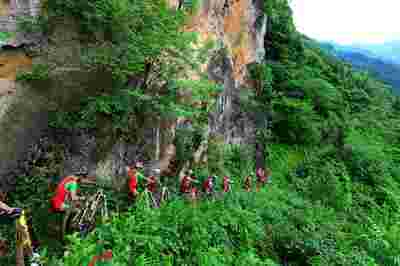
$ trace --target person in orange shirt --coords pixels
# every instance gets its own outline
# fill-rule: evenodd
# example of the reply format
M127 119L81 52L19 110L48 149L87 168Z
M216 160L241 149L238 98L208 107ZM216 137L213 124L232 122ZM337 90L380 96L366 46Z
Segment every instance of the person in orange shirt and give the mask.
M251 175L247 175L249 176L245 177L244 182L244 189L248 192L250 192L252 188L252 177Z

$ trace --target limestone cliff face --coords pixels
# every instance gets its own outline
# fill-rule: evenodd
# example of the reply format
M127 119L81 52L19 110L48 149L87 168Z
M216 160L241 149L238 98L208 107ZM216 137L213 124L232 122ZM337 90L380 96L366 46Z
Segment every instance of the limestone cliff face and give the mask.
M259 0L202 0L197 14L192 19L186 30L200 32L201 39L205 41L212 39L222 44L227 50L227 56L232 69L232 77L235 82L235 86L241 86L246 78L246 65L252 63L261 61L264 56L264 39L266 22L266 18L263 14L261 7L263 1Z
M82 69L79 62L81 45L74 25L58 23L57 30L52 37L53 44L46 46L45 52L33 59L33 64L44 62L51 67L51 77L48 82L32 88L23 84L17 84L15 92L15 71L19 65L30 66L32 60L20 54L7 61L4 69L0 71L0 131L0 190L3 183L9 183L4 177L24 174L20 172L11 173L13 169L20 168L23 163L26 174L37 161L49 162L51 156L61 158L50 174L68 174L79 168L86 168L90 174L109 177L124 176L123 166L137 159L151 158L155 164L151 167L157 167L166 172L175 156L175 148L172 141L175 133L175 127L180 121L163 121L151 120L141 123L141 128L134 129L132 138L142 137L135 144L121 139L113 139L101 125L93 130L55 130L48 128L47 114L55 106L76 104L76 99L95 90L100 83L103 88L112 88L112 84L106 76L89 74ZM203 0L183 30L198 32L202 41L215 40L216 47L203 69L208 72L210 79L222 85L224 90L218 97L218 111L210 115L208 136L216 135L226 143L252 143L254 139L254 127L251 117L243 109L239 100L239 93L248 86L247 68L249 64L261 61L264 56L264 40L266 19L261 10L262 0ZM199 161L206 149L203 143L196 155ZM172 7L179 7L181 0L168 0ZM53 147L61 147L57 152ZM146 157L147 150L152 150ZM106 141L105 149L101 148ZM124 180L116 181L123 184Z
M239 96L240 90L245 88L248 83L247 66L250 64L262 61L265 55L264 42L264 38L266 31L267 18L262 11L263 0L203 0L190 22L185 28L185 30L198 32L202 41L214 40L219 47L215 51L214 55L204 67L208 71L210 79L224 85L224 92L219 96L217 112L210 117L210 129L211 133L218 133L223 135L225 143L246 143L253 142L254 127L251 123L251 119L243 112L240 106ZM176 7L179 1L175 0L169 0L171 5Z
M246 143L255 143L255 126L250 114L246 113L241 106L239 98L241 90L245 89L248 84L247 66L252 63L261 62L265 56L264 41L267 22L267 18L262 11L263 0L202 0L198 8L185 29L187 31L198 32L202 42L213 40L217 45L212 57L203 67L208 73L210 79L223 85L224 90L218 97L218 107L216 113L210 114L209 125L209 135L218 135L223 136L223 142L239 144ZM196 154L197 160L202 160L202 153L206 152L206 147L202 144ZM168 152L162 159L164 169L173 156ZM182 1L178 0L168 0L170 5L175 8L179 8ZM173 150L170 145L165 145L162 150Z

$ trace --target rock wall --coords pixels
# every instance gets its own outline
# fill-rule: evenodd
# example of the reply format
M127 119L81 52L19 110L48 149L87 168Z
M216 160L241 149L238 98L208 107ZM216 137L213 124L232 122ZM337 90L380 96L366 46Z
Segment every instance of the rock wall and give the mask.
M199 9L185 30L199 32L201 37L204 42L211 39L221 46L216 50L212 59L204 67L208 72L211 79L223 85L224 89L218 100L218 111L210 116L210 130L211 134L222 134L226 143L254 143L254 131L255 127L251 116L245 112L240 104L240 92L249 84L247 78L247 65L262 61L265 55L264 42L264 38L266 31L267 18L262 11L263 0L203 0L200 4Z
M20 82L13 90L14 81L9 75L15 78L14 71L0 71L0 78L9 77L1 81L3 96L0 96L0 129L6 133L0 135L0 188L12 186L18 174L31 174L37 162L50 162L49 155L61 158L50 167L49 175L65 175L83 169L91 175L102 177L104 182L124 183L124 166L138 159L149 160L148 168L158 167L166 173L175 155L175 148L172 142L176 126L180 121L160 121L156 118L146 118L131 131L134 141L112 136L101 122L93 130L75 129L56 130L48 127L48 113L56 108L69 108L77 104L80 97L87 95L95 96L98 86L112 89L112 80L108 75L88 73L80 65L81 44L74 23L65 21L54 22L57 27L53 33L51 45L46 44L41 51L33 60L34 64L44 62L51 67L51 78L47 81L28 85ZM255 127L250 115L243 110L240 101L240 93L249 83L247 79L247 65L261 61L264 56L263 40L265 32L266 18L261 11L262 0L203 0L184 30L198 32L203 42L214 40L217 45L208 63L202 67L208 73L210 79L222 84L224 89L218 99L219 107L217 112L210 115L208 135L221 135L225 143L253 143ZM202 143L200 151L196 155L200 160L207 149ZM179 1L170 0L172 5L179 6Z
M218 97L218 111L209 115L209 126L206 138L195 154L195 163L200 163L206 159L207 147L206 143L210 138L219 139L221 135L225 144L255 144L255 123L252 114L245 111L240 101L240 92L249 85L247 69L248 65L262 61L265 55L264 42L266 31L267 19L262 10L264 0L201 0L189 22L183 30L198 33L202 44L212 40L216 45L213 55L207 63L203 66L203 70L208 72L209 78L223 86L223 91ZM175 148L171 142L162 145L161 167L162 171L167 171L168 167L175 157ZM170 6L177 9L185 6L185 1L179 0L167 0ZM168 128L172 136L178 121ZM189 167L187 163L180 173L181 176L185 169Z
M73 25L61 25L62 38L55 42L53 46L47 46L46 52L32 59L26 55L26 50L22 49L0 50L0 60L5 63L0 67L1 88L0 105L0 188L8 189L15 181L16 176L22 174L27 169L24 165L26 161L39 156L38 154L30 157L30 147L38 142L48 129L48 116L50 111L60 106L68 106L82 94L90 81L90 77L79 67L79 44L76 40L76 30ZM45 61L51 68L51 75L48 80L33 82L29 84L24 82L15 82L16 72L20 70L20 66L28 66Z
M92 129L55 129L49 127L49 114L55 110L73 111L79 104L81 98L98 95L100 90L111 90L113 86L111 75L107 73L100 73L88 72L81 64L81 50L82 46L75 23L67 20L56 21L51 37L51 44L38 43L32 47L28 47L29 52L35 56L31 58L27 56L24 49L18 49L6 51L0 51L0 71L0 130L0 190L7 190L13 187L16 176L37 174L52 176L62 176L82 171L95 175L104 183L115 183L120 184L125 181L114 177L119 176L125 176L124 165L133 163L137 159L148 160L154 158L154 153L157 142L153 118L147 116L134 124L130 134L125 134L125 140L111 133L105 122L98 120L98 125ZM15 82L15 76L21 65L28 66L40 63L44 63L50 67L49 79L44 81L24 82ZM58 161L52 161L49 157L59 157Z

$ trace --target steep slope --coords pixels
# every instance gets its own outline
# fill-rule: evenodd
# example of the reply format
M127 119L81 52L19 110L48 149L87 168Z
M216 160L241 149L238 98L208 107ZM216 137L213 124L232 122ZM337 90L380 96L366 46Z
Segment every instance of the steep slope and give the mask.
M33 217L50 257L47 261L50 266L75 266L84 264L107 249L112 249L114 265L287 265L294 266L339 265L398 266L400 259L400 197L400 99L392 95L383 83L327 54L314 42L296 32L288 0L167 1L157 0L132 1L128 0L74 1L54 0L49 2L48 19L52 22L47 49L34 49L33 71L18 73L21 89L16 89L31 100L42 99L29 107L47 121L39 126L46 131L32 138L33 147L16 139L8 144L1 134L0 141L11 146L22 143L20 158L25 158L25 171L15 181L15 193L10 193L10 203L34 210ZM48 240L48 178L73 173L81 168L96 176L99 182L113 187L107 191L112 217L84 239L72 236L66 253ZM163 175L159 180L173 192L170 201L158 208L153 208L143 188L136 202L128 201L124 166L138 159L145 160L149 169L162 165ZM210 175L229 176L235 181L232 193L221 193L221 180L217 179L215 197L203 197L191 203L179 195L179 170L191 167L200 182ZM243 190L244 178L254 173L256 167L265 165L272 169L272 182L255 192L255 179L250 193ZM0 259L0 264L11 265L12 255ZM8 227L2 232L11 238L15 233ZM26 135L26 124L16 123ZM13 121L10 114L5 121ZM20 103L9 111L24 105Z
M268 146L262 155L273 172L273 183L258 193L243 192L243 178L255 168L254 151L247 145L238 146L208 145L208 165L195 165L195 174L201 179L214 173L231 175L236 184L233 193L214 201L203 200L192 205L181 199L176 199L159 209L146 208L146 200L137 202L136 211L116 218L83 241L75 239L72 254L63 258L65 265L72 266L88 257L82 250L94 254L99 239L107 243L99 249L112 248L115 255L114 262L122 265L152 263L158 265L287 265L295 266L328 265L398 265L400 250L398 212L400 188L399 167L399 100L394 97L383 83L329 55L319 48L317 43L302 36L295 30L287 1L265 1L263 9L268 18L265 39L265 61L248 66L249 77L246 83L251 90L241 89L234 111L254 114L252 122L258 141ZM219 146L225 149L218 155L209 152ZM172 190L179 187L179 182L169 179ZM193 146L189 139L180 146ZM177 153L181 157L189 156L191 149L186 153ZM226 60L232 74L234 65ZM221 166L214 165L222 157ZM201 20L208 22L209 15ZM229 6L233 1L225 1Z
M400 65L393 64L376 58L371 58L361 53L347 52L339 52L338 57L346 61L351 63L356 69L360 70L364 70L369 72L377 78L387 83L393 87L393 92L398 95L400 95Z
M204 1L188 16L190 18L183 27L184 32L195 32L199 37L198 47L205 46L212 41L214 46L208 53L210 58L201 65L200 69L212 82L221 86L219 111L212 114L207 135L220 135L225 143L254 143L254 127L238 105L239 92L246 82L248 64L262 61L264 53L263 44L265 30L266 18L262 12L262 1L241 0L223 3L219 1ZM176 157L174 143L175 128L182 118L158 118L157 114L149 115L138 114L129 119L137 134L121 133L126 141L117 141L118 137L108 135L111 125L106 126L115 114L98 109L91 115L106 122L100 127L92 124L96 129L91 136L83 137L86 133L77 133L81 129L72 130L76 133L71 133L69 129L62 133L68 136L72 134L76 142L81 143L97 141L95 145L90 145L90 150L83 153L78 146L73 152L70 143L56 143L66 147L62 164L57 169L61 168L63 174L81 168L99 176L115 177L123 172L124 164L139 158L148 160L150 168L160 167L163 172L169 172ZM59 72L77 73L87 71L79 60L88 45L88 41L75 42L81 37L80 30L72 25L63 36L59 35L65 30L64 24L69 25L69 21L64 18L58 20L57 6L63 6L63 3L55 3L49 7L48 14L60 22L50 25L51 30L48 37L53 42L46 47L34 47L35 63L50 66L46 79L50 80L49 84L57 84L59 93L64 93L70 84L54 83L54 79L58 80ZM68 121L74 121L75 117L71 111L82 103L82 107L87 104L85 90L96 96L101 93L96 91L97 82L81 84L77 81L76 87L82 87L80 99L65 110L68 95L54 96L59 98L47 99L55 105L40 116L50 124L43 128L47 133L29 134L35 137L25 144L21 150L27 150L29 145L38 140L40 136L47 137L61 133L56 127L82 127L78 125L72 126ZM3 157L3 176L7 175L10 167L6 167L7 162L12 163L14 169L16 161L24 161L26 153L7 158ZM123 79L130 79L129 84L137 84L143 82L145 73L134 70ZM105 101L121 97L122 89L114 95L111 88L105 86L109 83L104 81L103 92ZM99 74L95 71L87 75L89 82ZM121 87L122 80L113 79L113 86ZM169 6L177 9L177 2L170 1ZM104 79L111 78L111 73L103 73ZM66 10L71 10L71 16L76 15L69 5ZM92 8L82 4L78 9ZM18 150L10 146L6 150ZM144 83L143 89L151 86ZM137 129L137 123L142 124L141 128ZM65 77L65 81L75 78ZM9 145L14 143L4 139ZM75 34L76 39L68 38ZM190 74L195 80L197 75ZM103 104L114 104L108 101ZM154 131L154 123L158 124ZM22 127L17 123L14 127ZM146 93L151 93L149 87ZM134 110L129 110L130 116ZM101 36L97 36L105 43ZM38 127L38 132L43 131ZM10 131L10 136L15 135Z

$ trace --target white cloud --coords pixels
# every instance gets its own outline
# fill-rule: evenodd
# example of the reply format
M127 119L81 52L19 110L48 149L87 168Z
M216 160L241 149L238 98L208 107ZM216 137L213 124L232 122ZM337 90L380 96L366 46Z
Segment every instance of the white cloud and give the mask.
M320 40L332 40L341 43L376 43L394 39L400 39L400 0L297 0L292 0L291 6L293 10L295 23L298 30L310 37Z

